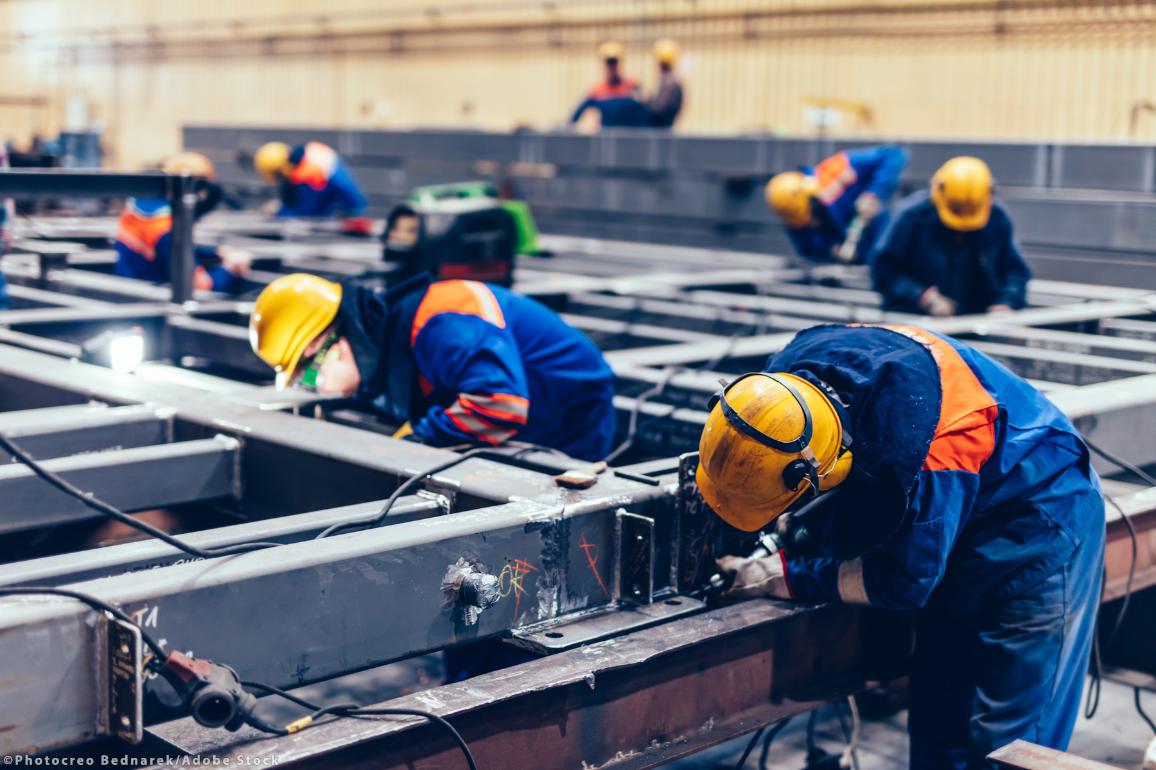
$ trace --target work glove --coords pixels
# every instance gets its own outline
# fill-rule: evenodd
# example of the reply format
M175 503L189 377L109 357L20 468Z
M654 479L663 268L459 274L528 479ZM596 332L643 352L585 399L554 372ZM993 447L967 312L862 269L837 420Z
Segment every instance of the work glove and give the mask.
M734 580L730 587L724 592L722 596L740 598L751 598L767 596L786 599L791 598L780 553L776 553L768 556L754 557L725 556L715 561L724 576L734 575Z
M247 275L251 267L252 257L251 253L243 249L227 245L220 245L217 250L223 266L231 273L236 276L241 277Z
M930 315L934 317L947 317L955 315L956 311L956 302L940 293L937 287L933 286L926 289L919 301L919 306Z
M861 218L866 222L872 219L882 211L883 206L878 196L870 192L865 192L858 197L855 202L855 208L857 216Z
M1013 313L1014 309L1010 306L1005 304L994 304L989 306L986 310L987 313L994 314Z

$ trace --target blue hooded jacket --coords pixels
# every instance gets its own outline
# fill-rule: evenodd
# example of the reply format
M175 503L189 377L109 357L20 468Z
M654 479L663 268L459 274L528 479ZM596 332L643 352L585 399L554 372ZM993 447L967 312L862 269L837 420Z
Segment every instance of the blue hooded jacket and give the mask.
M459 279L433 282L425 274L383 293L347 282L338 315L340 331L350 343L363 380L358 399L375 404L398 422L411 421L415 436L430 445L497 444L513 439L547 446L584 460L600 460L609 453L615 432L614 376L599 350L584 334L564 323L555 313L534 300L493 285Z
M293 170L281 185L280 195L282 204L278 212L278 217L324 217L340 212L348 216L360 214L366 206L367 201L346 163L335 150L319 142L310 142L292 150L289 157Z
M806 258L823 261L832 259L834 249L845 242L848 227L856 215L855 203L863 193L874 193L884 208L866 227L860 237L858 251L860 261L867 261L873 253L876 241L886 229L889 221L888 204L895 191L907 160L907 153L898 146L887 145L837 153L811 168L804 168L803 172L816 178L819 185L818 199L822 206L813 223L805 228L787 228L788 235L797 253Z

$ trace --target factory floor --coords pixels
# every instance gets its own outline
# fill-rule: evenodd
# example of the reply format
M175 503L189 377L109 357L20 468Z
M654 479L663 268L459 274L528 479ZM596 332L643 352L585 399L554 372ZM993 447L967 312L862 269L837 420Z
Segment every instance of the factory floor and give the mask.
M1098 713L1092 720L1079 719L1069 751L1078 756L1102 762L1126 770L1140 770L1144 752L1153 736L1134 708L1132 689L1116 683L1104 681ZM864 720L858 754L860 770L901 770L907 766L906 711L882 720ZM807 715L800 715L792 720L774 740L766 767L778 770L799 770L805 766ZM749 735L664 766L668 770L732 770L751 739ZM821 709L815 735L816 744L830 753L838 753L846 744L833 705ZM759 746L752 753L744 767L752 770L759 766ZM1145 701L1148 713L1156 712L1156 696L1149 694Z

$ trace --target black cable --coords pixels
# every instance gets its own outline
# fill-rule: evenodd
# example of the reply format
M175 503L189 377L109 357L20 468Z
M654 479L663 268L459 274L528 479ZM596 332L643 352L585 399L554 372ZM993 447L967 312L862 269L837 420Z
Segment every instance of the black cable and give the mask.
M735 766L735 770L743 770L747 760L761 737L766 730L766 726L757 730L752 737L743 753Z
M814 760L816 752L815 733L819 713L821 706L810 712L806 730L806 750L808 763Z
M764 739L760 754L759 767L760 770L767 770L767 762L772 743L779 733L783 730L793 717L787 717L774 725L767 734Z
M250 542L210 549L204 549L188 544L164 531L137 519L73 485L55 473L46 469L35 459L5 435L0 434L0 447L33 472L40 479L95 511L163 542L187 554L200 558L207 559L276 547L282 544L269 542Z
M1122 469L1132 473L1152 486L1156 486L1156 478L1149 474L1138 466L1096 445L1085 437L1083 437L1084 442L1092 451L1111 463L1116 465Z
M603 461L609 465L632 447L637 436L638 422L642 407L649 399L661 394L676 374L686 371L685 367L670 367L658 383L637 397L631 410L628 422L627 434L623 441L606 456ZM669 413L673 413L678 408L672 406Z
M1156 723L1148 716L1143 707L1141 699L1141 688L1137 687L1134 687L1134 701L1135 707L1138 713L1148 726L1155 736L1156 734Z
M61 588L32 586L21 586L17 587L0 587L0 596L31 595L55 595L75 599L96 610L108 612L120 620L130 624L139 629L143 641L156 656L159 661L163 661L169 655L155 638L145 631L143 627L121 609L96 597L79 592Z
M1107 638L1104 645L1105 649L1110 650L1113 641L1120 630L1129 607L1134 585L1135 574L1138 558L1138 540L1136 531L1132 522L1121 506L1110 495L1105 495L1105 499L1112 504L1120 514L1129 532L1131 543L1131 561L1122 604L1112 629Z
M354 704L338 704L322 707L312 703L281 689L255 681L241 681L243 686L264 691L276 695L312 711L308 719L311 721L330 714L341 718L350 718L368 716L414 716L423 718L438 725L448 732L461 751L470 770L477 770L477 764L468 745L462 736L446 719L433 713L415 709L362 707Z
M381 510L372 518L337 523L328 527L317 535L313 539L323 539L348 529L363 527L370 528L380 525L387 517L391 509L398 499L408 491L429 477L449 469L471 458L494 450L489 447L479 447L465 452L446 462L413 476L398 486L386 501Z

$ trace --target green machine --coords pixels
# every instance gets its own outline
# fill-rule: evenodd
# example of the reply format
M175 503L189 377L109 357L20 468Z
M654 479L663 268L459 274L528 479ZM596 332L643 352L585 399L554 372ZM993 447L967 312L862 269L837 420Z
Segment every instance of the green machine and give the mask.
M502 199L496 186L492 183L480 181L472 181L415 188L407 198L407 202L416 206L428 206L442 201L458 199L491 199L495 201L513 217L516 229L516 253L524 255L545 255L538 245L538 230L530 208L524 201L506 199Z

